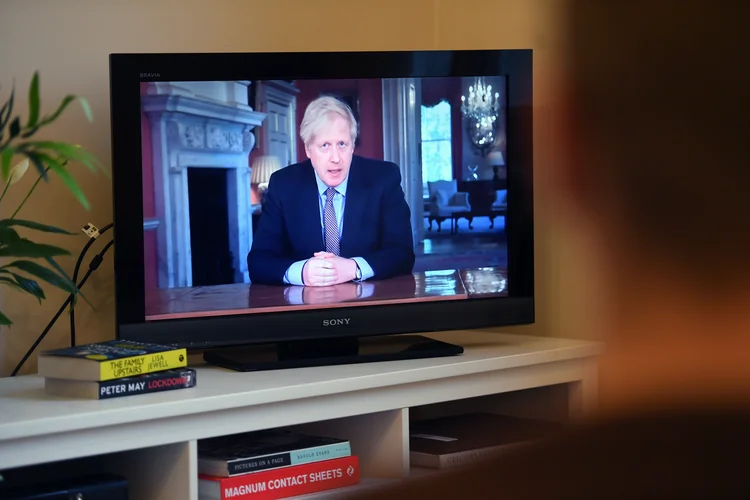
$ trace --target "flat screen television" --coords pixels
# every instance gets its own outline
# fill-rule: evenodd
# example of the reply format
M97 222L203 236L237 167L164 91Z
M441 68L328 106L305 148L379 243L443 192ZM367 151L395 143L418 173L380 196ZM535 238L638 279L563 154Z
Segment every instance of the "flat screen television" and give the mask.
M457 354L462 348L424 339L416 333L534 322L532 50L450 50L440 51L253 53L139 53L110 55L111 120L114 209L117 338L181 346L204 351L205 360L239 370Z

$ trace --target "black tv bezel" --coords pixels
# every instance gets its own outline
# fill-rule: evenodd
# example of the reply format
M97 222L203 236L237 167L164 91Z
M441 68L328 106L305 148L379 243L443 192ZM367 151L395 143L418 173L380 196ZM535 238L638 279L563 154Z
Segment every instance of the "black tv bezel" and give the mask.
M200 348L324 338L397 334L528 324L534 322L533 110L532 65L533 50L529 49L351 52L175 53L116 53L109 56L114 220L114 251L116 324L117 338ZM372 306L145 321L143 198L141 144L140 83L150 81L215 81L362 78L388 78L474 76L504 75L507 79L507 143L506 154L508 193L506 228L508 244L508 296L456 301L434 301L411 304ZM323 319L349 318L347 325L323 326Z

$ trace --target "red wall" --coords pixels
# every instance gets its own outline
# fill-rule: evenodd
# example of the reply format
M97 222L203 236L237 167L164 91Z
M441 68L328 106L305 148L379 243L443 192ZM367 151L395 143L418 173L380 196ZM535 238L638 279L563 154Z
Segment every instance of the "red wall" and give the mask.
M151 135L150 124L145 113L141 109L141 131L142 153L142 178L143 200L143 216L144 220L156 218L155 205L153 175L153 164L151 144ZM144 255L145 289L153 289L157 287L157 246L156 231L144 231ZM141 83L141 96L146 94L147 83Z
M359 99L359 144L355 150L356 155L383 160L382 84L380 79L359 80L355 79L338 79L336 80L297 80L294 85L301 90L297 97L297 130L299 130L306 106L323 92L356 92ZM298 161L306 160L304 145L298 136Z

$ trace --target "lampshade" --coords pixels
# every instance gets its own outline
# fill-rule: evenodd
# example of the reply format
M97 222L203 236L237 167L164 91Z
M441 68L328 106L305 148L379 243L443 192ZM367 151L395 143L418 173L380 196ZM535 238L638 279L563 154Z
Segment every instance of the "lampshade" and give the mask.
M281 168L280 160L275 156L260 156L253 160L252 164L251 179L252 184L262 185L266 187L272 174Z
M487 157L488 162L490 166L504 166L505 164L503 155L501 151L496 150L489 153Z

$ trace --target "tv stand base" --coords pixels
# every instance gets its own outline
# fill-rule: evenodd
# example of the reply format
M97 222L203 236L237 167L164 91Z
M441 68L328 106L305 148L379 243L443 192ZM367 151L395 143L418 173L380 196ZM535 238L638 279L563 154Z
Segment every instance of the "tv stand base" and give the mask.
M206 363L238 371L254 371L375 362L449 356L463 354L463 347L417 335L394 335L390 336L332 338L326 339L304 340L257 345L214 349L204 352L203 358Z

